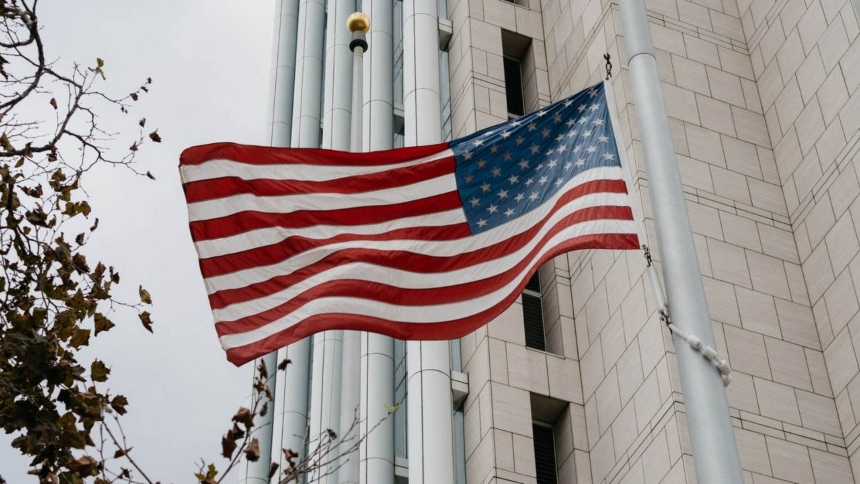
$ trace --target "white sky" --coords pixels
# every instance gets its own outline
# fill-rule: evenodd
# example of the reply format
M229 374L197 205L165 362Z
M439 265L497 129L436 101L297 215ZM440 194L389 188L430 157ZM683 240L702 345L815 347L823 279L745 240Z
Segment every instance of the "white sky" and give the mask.
M118 95L132 91L150 75L154 82L150 93L137 103L131 118L147 117L147 127L158 127L164 143L150 144L139 152L140 167L158 177L154 183L121 170L106 169L93 174L86 186L100 226L87 251L91 266L99 259L118 268L122 277L119 293L134 301L141 283L152 293L155 335L147 333L132 312L114 318L117 328L93 340L93 352L113 367L109 388L128 397L131 406L123 421L136 458L152 479L164 482L192 482L200 457L220 463L220 438L234 412L250 391L250 367L237 369L228 363L217 341L187 225L187 216L177 169L179 153L188 146L219 141L265 144L274 1L180 0L42 0L40 18L49 59L93 65L97 56L107 61L105 91ZM8 445L11 439L0 432L0 474L11 484L36 482L25 474L27 461ZM100 120L105 128L117 126L110 111ZM118 137L133 142L136 132L125 132Z

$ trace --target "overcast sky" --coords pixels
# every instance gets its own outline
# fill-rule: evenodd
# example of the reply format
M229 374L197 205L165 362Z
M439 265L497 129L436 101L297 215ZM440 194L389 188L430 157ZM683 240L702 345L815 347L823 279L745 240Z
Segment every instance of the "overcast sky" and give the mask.
M124 171L108 169L94 173L86 185L100 228L86 250L92 266L99 259L118 268L122 277L119 293L135 301L139 283L152 293L155 335L145 332L132 312L114 319L118 327L94 340L92 351L112 367L111 389L128 397L131 406L123 421L136 459L153 479L165 482L191 482L200 457L220 463L220 436L228 427L229 419L250 391L250 368L233 368L218 344L190 236L177 167L180 152L188 146L219 141L265 144L274 0L236 2L224 0L57 0L40 2L40 19L48 57L66 65L73 61L92 66L97 56L105 59L106 91L119 96L137 88L149 75L154 79L152 90L134 107L133 118L147 117L147 126L158 127L164 143L147 145L139 154L140 166L156 175L155 183ZM11 484L35 482L26 472L27 461L9 446L10 438L0 433L0 474ZM104 113L101 122L104 128L115 126L115 112ZM124 132L118 138L134 141L135 132Z

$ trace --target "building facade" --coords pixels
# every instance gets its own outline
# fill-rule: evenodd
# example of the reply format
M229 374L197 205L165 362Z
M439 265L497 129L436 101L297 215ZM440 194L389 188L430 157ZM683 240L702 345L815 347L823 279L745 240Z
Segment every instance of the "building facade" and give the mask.
M860 2L853 0L646 0L654 46L718 349L731 362L733 380L727 391L745 483L860 483L860 113ZM359 420L360 447L339 470L311 475L309 482L386 484L571 483L696 483L673 343L659 319L641 251L590 251L567 253L542 266L518 302L483 329L454 342L406 343L375 335L328 332L279 352L293 362L288 372L277 377L274 419L261 427L277 462L284 447L314 451L303 439L330 428L342 433ZM277 0L271 125L273 145L349 149L353 63L345 21L349 12L364 11L371 19L361 95L364 151L451 140L534 110L605 78L607 52L613 65L611 80L635 199L659 267L659 259L617 1L598 0ZM245 473L240 482L268 482Z

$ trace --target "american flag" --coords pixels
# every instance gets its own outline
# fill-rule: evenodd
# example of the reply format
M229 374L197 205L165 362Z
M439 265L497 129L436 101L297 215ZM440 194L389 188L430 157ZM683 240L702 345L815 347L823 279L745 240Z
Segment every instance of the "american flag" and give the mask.
M325 329L370 330L403 339L434 340L460 338L492 320L514 302L534 271L552 257L578 248L638 249L638 239L615 138L612 131L604 84L600 84L538 111L448 143L367 153L350 153L316 149L286 149L219 143L189 148L181 154L180 169L188 206L190 227L220 341L230 361L238 365Z

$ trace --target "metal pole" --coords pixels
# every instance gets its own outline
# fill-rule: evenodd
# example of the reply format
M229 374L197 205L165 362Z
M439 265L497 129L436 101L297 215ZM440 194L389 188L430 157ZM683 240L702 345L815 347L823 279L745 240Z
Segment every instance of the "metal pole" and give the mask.
M621 17L632 87L641 136L664 279L673 323L683 330L700 338L704 344L715 347L714 335L707 308L699 265L685 203L679 171L660 83L643 0L620 0ZM674 338L698 484L742 483L743 479L726 396L721 375L711 364L684 341Z

